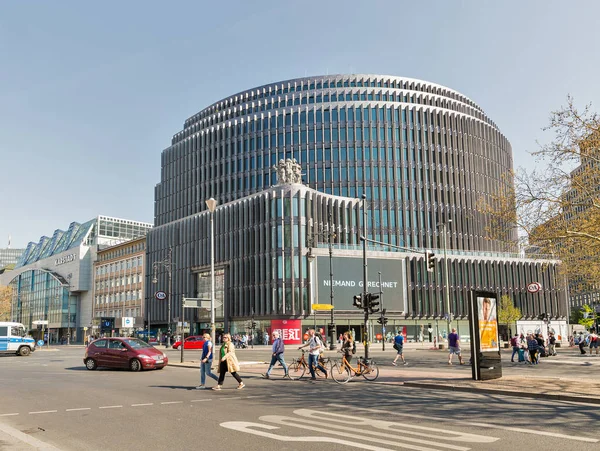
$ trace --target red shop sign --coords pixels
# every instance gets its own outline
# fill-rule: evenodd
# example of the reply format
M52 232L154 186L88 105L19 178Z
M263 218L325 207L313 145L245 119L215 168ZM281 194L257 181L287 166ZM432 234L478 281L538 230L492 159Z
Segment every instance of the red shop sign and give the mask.
M301 320L271 320L271 332L278 331L285 344L302 344Z

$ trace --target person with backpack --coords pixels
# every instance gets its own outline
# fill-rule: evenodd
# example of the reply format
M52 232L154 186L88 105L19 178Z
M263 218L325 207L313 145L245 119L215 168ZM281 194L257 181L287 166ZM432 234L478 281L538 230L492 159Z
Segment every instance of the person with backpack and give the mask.
M311 375L311 381L316 381L316 377L314 368L315 366L326 375L325 376L327 379L327 371L319 362L320 351L323 347L323 343L316 335L314 329L309 329L308 332L309 337L308 342L304 345L299 347L298 350L308 346L309 348L309 355L308 364Z
M393 348L397 351L397 356L396 354L395 358L392 363L393 366L397 366L396 361L400 358L405 366L407 363L404 358L403 353L403 349L404 337L399 330L398 332L397 330L394 340Z

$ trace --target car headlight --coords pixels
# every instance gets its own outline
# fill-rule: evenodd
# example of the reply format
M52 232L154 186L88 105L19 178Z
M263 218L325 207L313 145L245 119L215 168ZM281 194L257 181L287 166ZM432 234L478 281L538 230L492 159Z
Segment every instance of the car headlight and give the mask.
M146 355L140 354L142 355L138 355L139 358L144 359L148 359L153 360L152 357Z

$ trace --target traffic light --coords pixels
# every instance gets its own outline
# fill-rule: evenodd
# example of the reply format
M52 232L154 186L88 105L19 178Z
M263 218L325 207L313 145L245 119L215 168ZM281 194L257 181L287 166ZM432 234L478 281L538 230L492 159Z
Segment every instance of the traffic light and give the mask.
M256 323L257 322L253 320L251 324L251 328L254 329L255 329L257 325Z
M368 293L367 296L367 306L370 314L373 314L379 311L379 306L380 302L376 300L380 298L378 294Z
M386 309L382 309L381 311L381 315L379 319L376 321L380 324L384 327L385 327L388 322L388 320L385 315L386 315Z
M425 253L426 257L427 271L430 272L434 272L436 260L435 259L435 254L431 251L426 251Z
M354 307L361 309L363 309L362 300L362 294L358 294L353 297L353 303Z

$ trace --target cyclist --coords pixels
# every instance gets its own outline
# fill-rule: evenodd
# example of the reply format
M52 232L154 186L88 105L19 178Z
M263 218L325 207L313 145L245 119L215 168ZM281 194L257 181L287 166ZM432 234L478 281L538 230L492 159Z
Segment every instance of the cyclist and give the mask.
M299 347L298 350L308 346L309 348L309 358L308 365L311 375L311 380L315 382L316 378L314 367L316 367L324 373L327 379L327 372L325 368L319 363L319 359L320 351L323 346L323 344L315 334L315 329L309 329L308 331L309 337L308 342L304 345Z
M344 332L343 335L343 339L341 352L343 353L348 363L350 363L350 362L352 358L353 343L352 339L348 333L349 332Z

